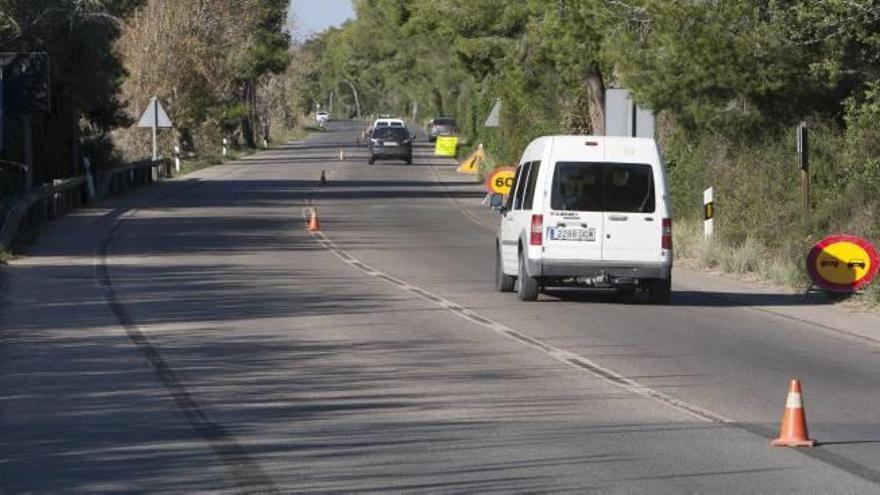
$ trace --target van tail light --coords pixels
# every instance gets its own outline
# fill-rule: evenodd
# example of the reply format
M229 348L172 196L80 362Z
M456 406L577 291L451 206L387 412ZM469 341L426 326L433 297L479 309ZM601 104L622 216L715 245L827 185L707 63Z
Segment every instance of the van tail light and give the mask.
M542 246L543 215L535 214L531 218L530 245L537 246Z
M672 219L668 218L664 218L662 222L662 249L669 250L673 250L672 227Z

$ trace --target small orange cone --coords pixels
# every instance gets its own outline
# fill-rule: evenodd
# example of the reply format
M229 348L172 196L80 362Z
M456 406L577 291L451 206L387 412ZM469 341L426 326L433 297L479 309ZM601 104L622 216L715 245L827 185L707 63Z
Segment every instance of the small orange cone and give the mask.
M308 228L310 232L318 231L321 229L320 224L318 218L317 208L312 209Z
M806 447L812 447L816 444L816 440L808 438L808 434L805 414L799 380L793 379L790 383L790 389L787 397L786 406L781 425L779 438L771 441L771 446Z

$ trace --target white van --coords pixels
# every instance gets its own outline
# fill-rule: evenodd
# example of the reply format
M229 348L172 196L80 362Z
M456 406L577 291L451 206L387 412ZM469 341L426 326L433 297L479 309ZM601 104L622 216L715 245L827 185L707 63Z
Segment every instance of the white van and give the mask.
M491 204L503 214L496 241L496 289L503 292L516 291L522 301L536 300L540 289L549 286L586 286L618 289L620 293L632 293L637 289L647 290L651 304L666 304L670 301L672 263L672 222L664 168L654 139L615 137L572 136L540 137L529 144L518 165L514 184L504 206L500 195L493 195Z
M370 129L376 129L380 127L394 127L405 128L406 126L404 121L400 119L394 118L380 118L375 120Z

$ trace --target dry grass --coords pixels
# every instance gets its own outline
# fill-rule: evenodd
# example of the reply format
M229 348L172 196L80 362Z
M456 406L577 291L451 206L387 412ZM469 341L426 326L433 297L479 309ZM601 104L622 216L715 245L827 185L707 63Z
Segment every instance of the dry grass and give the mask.
M810 285L802 262L793 258L786 252L774 252L766 248L756 238L748 237L742 243L736 244L727 243L721 240L717 236L710 239L704 238L702 221L679 221L674 228L676 257L704 269L717 269L726 273L751 276L774 284L797 290L806 290Z

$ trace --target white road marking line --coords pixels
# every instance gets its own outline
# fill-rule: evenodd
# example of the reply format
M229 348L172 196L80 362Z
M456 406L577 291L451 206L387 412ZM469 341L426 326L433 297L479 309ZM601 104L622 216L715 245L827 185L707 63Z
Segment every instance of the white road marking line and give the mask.
M534 348L567 365L588 371L595 376L609 383L641 397L652 399L703 421L721 424L732 424L736 421L668 395L604 367L584 356L556 347L541 340L518 331L464 307L455 302L384 273L356 258L340 247L321 231L311 233L322 246L326 246L329 251L350 265L358 267L361 271L384 280L394 286L451 311L455 315L488 329L506 338Z

